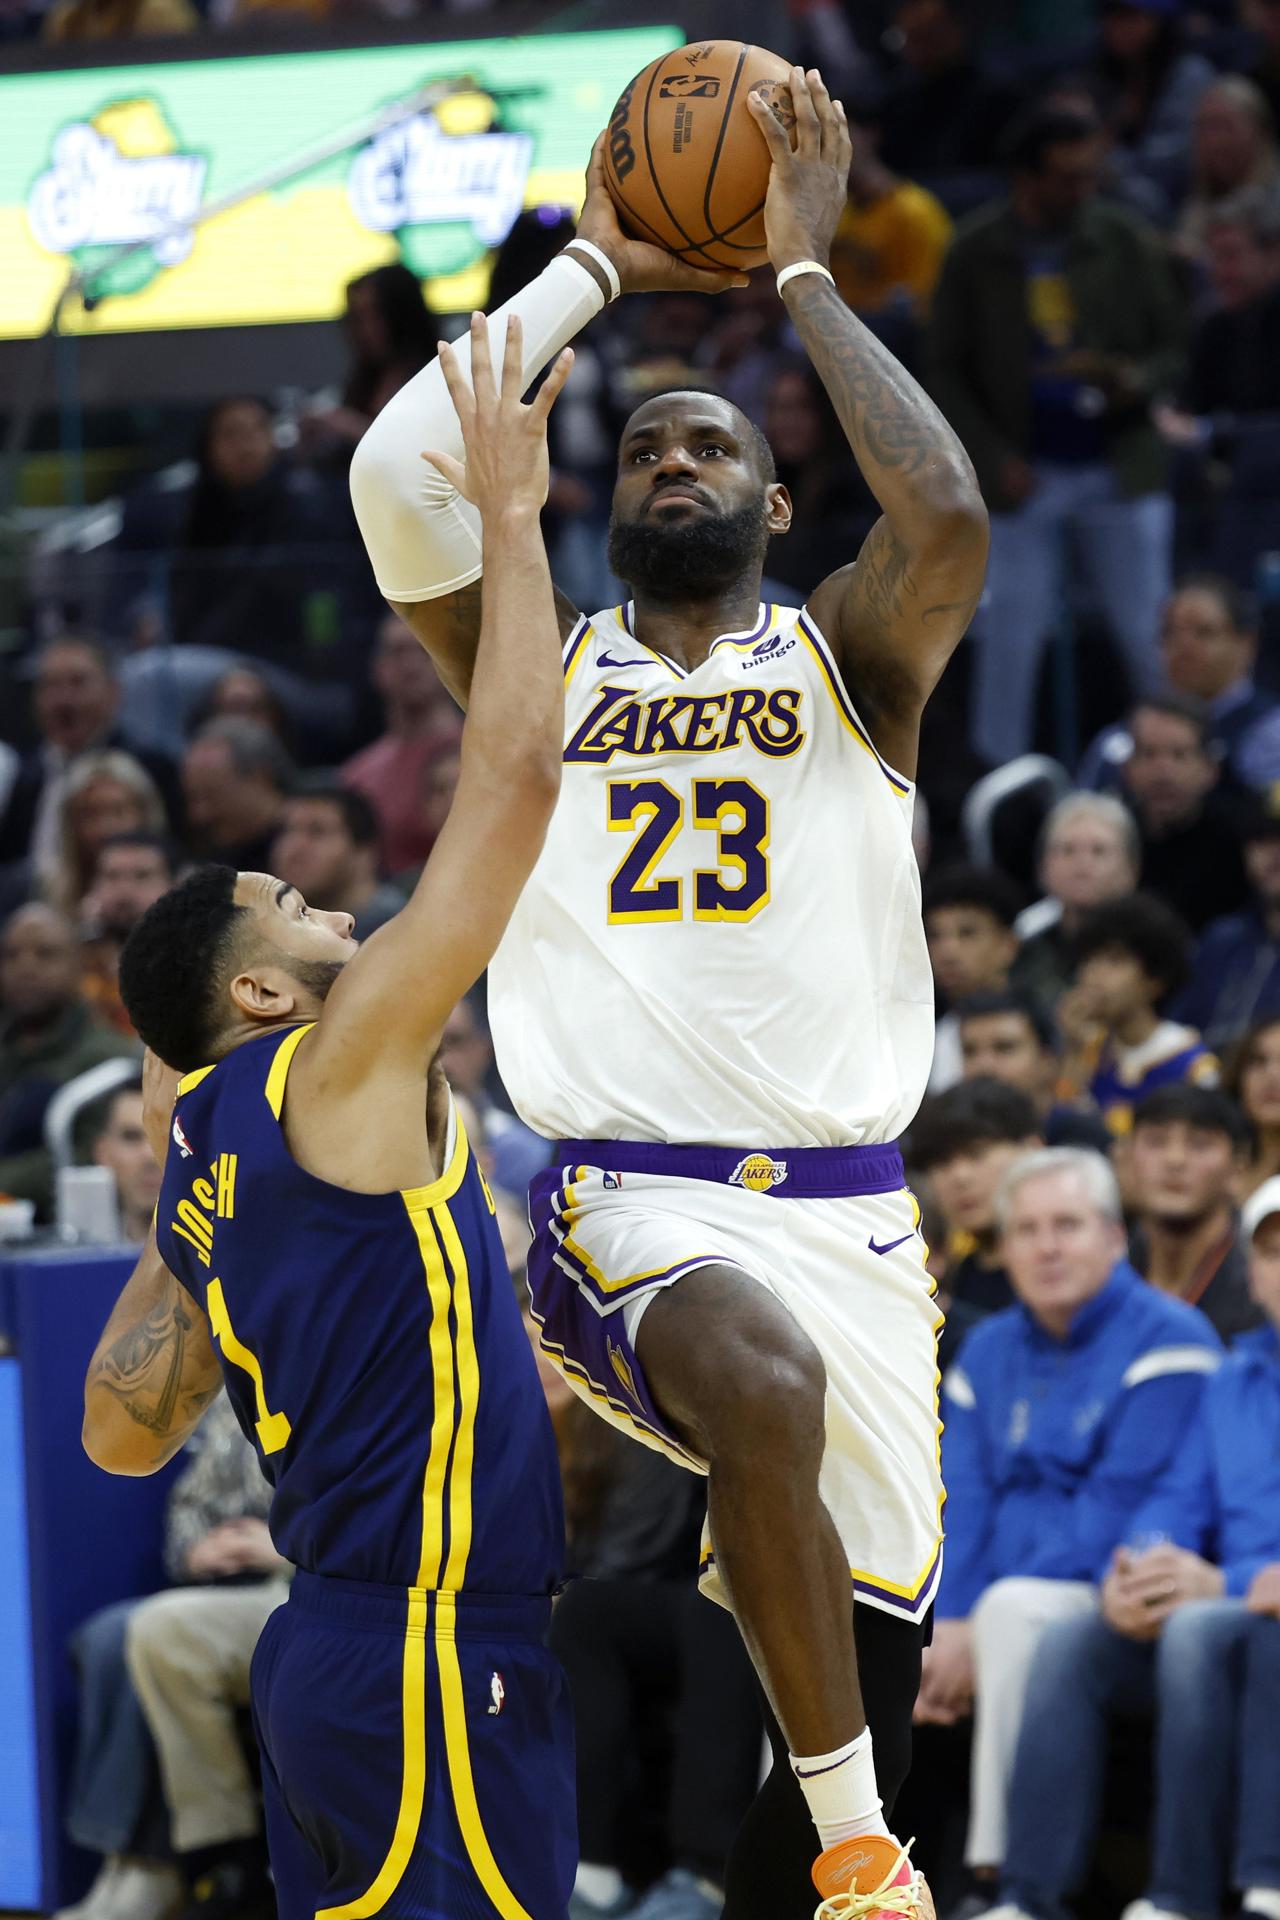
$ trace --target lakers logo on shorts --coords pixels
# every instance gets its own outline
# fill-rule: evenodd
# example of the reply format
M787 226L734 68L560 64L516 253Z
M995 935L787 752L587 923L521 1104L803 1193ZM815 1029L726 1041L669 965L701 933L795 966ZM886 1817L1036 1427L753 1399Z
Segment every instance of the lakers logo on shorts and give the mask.
M755 1192L766 1192L786 1181L788 1170L787 1162L776 1160L767 1154L758 1153L743 1157L730 1176L729 1184L736 1184Z

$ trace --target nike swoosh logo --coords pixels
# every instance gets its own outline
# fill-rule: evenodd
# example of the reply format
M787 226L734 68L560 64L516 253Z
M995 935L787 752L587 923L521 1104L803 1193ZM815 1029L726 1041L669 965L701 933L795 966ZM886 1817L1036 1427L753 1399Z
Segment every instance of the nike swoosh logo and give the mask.
M597 666L604 668L622 668L647 664L646 660L642 659L636 660L619 660L606 653L602 653L597 658Z
M878 1244L873 1236L869 1238L868 1244L871 1251L878 1255L884 1255L914 1237L914 1228L913 1230L885 1244Z

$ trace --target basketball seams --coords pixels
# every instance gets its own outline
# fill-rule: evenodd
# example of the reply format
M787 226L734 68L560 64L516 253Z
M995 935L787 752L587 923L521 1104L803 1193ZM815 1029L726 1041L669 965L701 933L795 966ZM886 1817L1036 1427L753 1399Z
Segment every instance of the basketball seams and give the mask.
M733 76L721 114L719 130L706 174L703 207L704 221L709 230L715 233L710 204L721 154L729 125L733 103L744 66L751 47L744 43L740 49Z
M655 64L650 76L644 101L642 120L645 156L650 181L661 205L675 230L691 248L699 249L700 243L694 241L683 224L674 214L662 185L655 163L651 145L649 123L649 107L654 87L663 73L667 63L662 61Z

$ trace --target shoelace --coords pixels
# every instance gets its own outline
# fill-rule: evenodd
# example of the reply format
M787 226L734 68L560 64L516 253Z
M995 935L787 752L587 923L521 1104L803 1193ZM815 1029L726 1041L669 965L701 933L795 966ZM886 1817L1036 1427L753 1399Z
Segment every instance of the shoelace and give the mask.
M904 1920L918 1920L922 1890L922 1875L915 1869L907 1882L897 1885L891 1884L904 1864L909 1862L909 1851L914 1842L914 1837L903 1846L879 1888L867 1893L853 1891L836 1895L822 1903L815 1913L814 1920L866 1920L870 1916L880 1914L904 1916Z

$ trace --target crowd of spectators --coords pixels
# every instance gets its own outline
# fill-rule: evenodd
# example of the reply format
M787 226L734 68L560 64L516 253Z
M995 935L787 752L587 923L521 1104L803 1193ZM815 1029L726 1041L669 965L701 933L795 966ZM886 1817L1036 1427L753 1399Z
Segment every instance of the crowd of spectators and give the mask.
M1280 580L1280 7L1274 0L808 1L790 13L791 53L818 60L849 102L855 155L831 264L846 300L934 392L971 452L993 519L988 592L925 725L916 826L940 1034L927 1100L904 1146L947 1322L941 1341L948 1550L920 1699L916 1770L902 1815L946 1913L1054 1920L1069 1911L1210 1920L1237 1896L1253 1920L1280 1920ZM115 984L120 947L145 907L199 857L275 872L370 935L398 908L438 833L456 780L460 715L421 648L374 596L345 497L346 462L366 422L432 354L439 331L407 269L385 268L347 290L345 379L311 402L229 393L208 412L186 468L159 467L120 503L117 532L80 599L33 587L31 645L9 666L14 722L0 751L0 1192L55 1223L59 1156L49 1111L66 1083L137 1051ZM574 1919L715 1920L725 1847L759 1769L761 1722L740 1647L692 1588L698 1483L616 1441L548 1377L579 1579L557 1614L557 1647L578 1684L583 1862ZM638 398L677 383L722 390L763 423L797 506L795 530L769 552L765 594L790 603L855 554L875 510L766 274L714 302L678 293L620 301L587 335L555 418L547 535L559 583L588 608L623 597L603 559L614 435ZM71 1830L106 1859L85 1920L149 1920L186 1895L208 1920L267 1901L250 1792L227 1759L242 1660L188 1741L209 1754L203 1820L165 1749L165 1711L192 1708L192 1683L141 1650L148 1607L173 1629L248 1576L259 1614L283 1590L258 1530L236 1569L192 1541L171 1562L175 1592L86 1627L77 1645L86 1701ZM491 1182L517 1280L525 1185L548 1151L505 1104L478 993L451 1016L442 1052ZM0 31L66 39L210 29L274 10L242 0L65 0L46 11L0 0ZM75 1156L108 1172L124 1238L140 1236L156 1194L133 1076L87 1105L72 1133ZM977 831L965 794L1034 748L1057 761L1052 806L1026 790L1005 833ZM569 233L568 214L523 214L495 263L495 299L534 273ZM94 1742L127 1695L128 1767ZM206 1513L214 1541L258 1519Z

